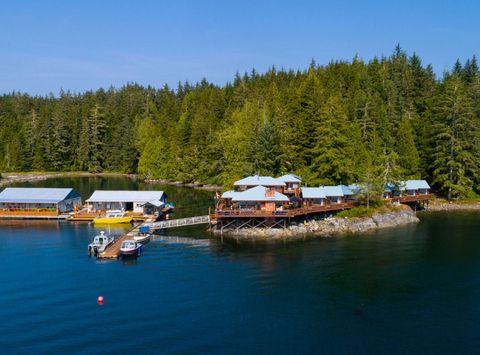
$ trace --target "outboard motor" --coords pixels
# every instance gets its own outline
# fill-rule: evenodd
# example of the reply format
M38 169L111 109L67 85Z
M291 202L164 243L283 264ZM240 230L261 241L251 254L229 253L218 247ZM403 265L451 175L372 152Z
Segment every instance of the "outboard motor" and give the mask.
M96 246L93 247L94 255L97 256L98 254L98 247Z

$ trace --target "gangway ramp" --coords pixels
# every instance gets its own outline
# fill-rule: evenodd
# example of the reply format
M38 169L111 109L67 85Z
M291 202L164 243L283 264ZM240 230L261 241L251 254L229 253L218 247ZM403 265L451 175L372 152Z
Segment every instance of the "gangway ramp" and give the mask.
M203 224L207 224L211 221L209 215L205 215L203 216L199 216L168 220L161 221L150 223L145 223L144 226L149 226L152 231L157 230L171 228Z

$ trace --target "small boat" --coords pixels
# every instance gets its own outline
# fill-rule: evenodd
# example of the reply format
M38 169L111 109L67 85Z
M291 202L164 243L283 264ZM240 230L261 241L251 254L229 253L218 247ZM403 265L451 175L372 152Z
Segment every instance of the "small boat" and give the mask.
M123 256L135 256L140 255L143 250L143 245L140 243L134 240L126 240L122 242L120 249L120 254Z
M95 256L102 252L104 252L107 247L114 242L114 238L110 236L106 236L102 230L99 235L95 236L93 242L88 245L88 254L91 255L95 255Z
M140 234L133 237L133 239L137 242L144 244L148 243L150 240L151 235L149 234Z
M127 223L131 223L133 218L126 213L122 211L118 210L110 210L106 213L105 217L98 217L93 219L94 223L99 224L114 224Z

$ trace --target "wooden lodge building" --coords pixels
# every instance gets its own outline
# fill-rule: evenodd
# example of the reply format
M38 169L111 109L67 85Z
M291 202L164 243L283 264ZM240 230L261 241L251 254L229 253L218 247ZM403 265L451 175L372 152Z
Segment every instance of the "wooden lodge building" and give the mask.
M82 203L80 194L71 188L17 188L7 187L0 194L0 217L9 218L56 218L63 214L71 212L81 207Z
M229 227L237 228L250 227L284 227L293 218L342 210L354 207L358 196L362 191L361 185L345 185L310 187L301 187L301 177L292 174L288 174L277 178L266 176L250 176L234 182L234 189L223 193L217 202L215 210L211 215L211 219L217 222L217 228L223 229ZM408 180L401 183L397 189L390 185L386 187L384 198L388 201L394 203L409 203L421 201L427 201L432 198L429 184L424 180Z

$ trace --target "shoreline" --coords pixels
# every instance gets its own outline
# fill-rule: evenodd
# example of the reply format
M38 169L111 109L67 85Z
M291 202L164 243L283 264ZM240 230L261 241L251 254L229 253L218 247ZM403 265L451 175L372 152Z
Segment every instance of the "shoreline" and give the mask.
M9 172L0 174L0 187L4 187L19 182L28 182L43 181L52 178L79 177L89 177L102 176L106 177L111 176L111 177L120 176L127 177L133 179L139 179L139 175L135 174L108 172L99 173L79 172ZM148 184L168 185L175 186L181 186L208 191L222 191L222 186L213 184L187 183L180 181L174 181L162 179L143 179L142 181Z
M310 237L319 238L356 235L360 235L379 230L391 228L396 228L418 223L421 221L410 207L406 207L396 211L392 211L381 213L374 213L372 217L353 217L349 218L333 217L317 220L312 220L305 223L298 222L289 226L285 229L252 228L236 230L228 229L223 231L223 235L218 229L212 231L215 237L219 238L232 240L238 242L262 241L266 242L273 241L292 241L304 239Z

